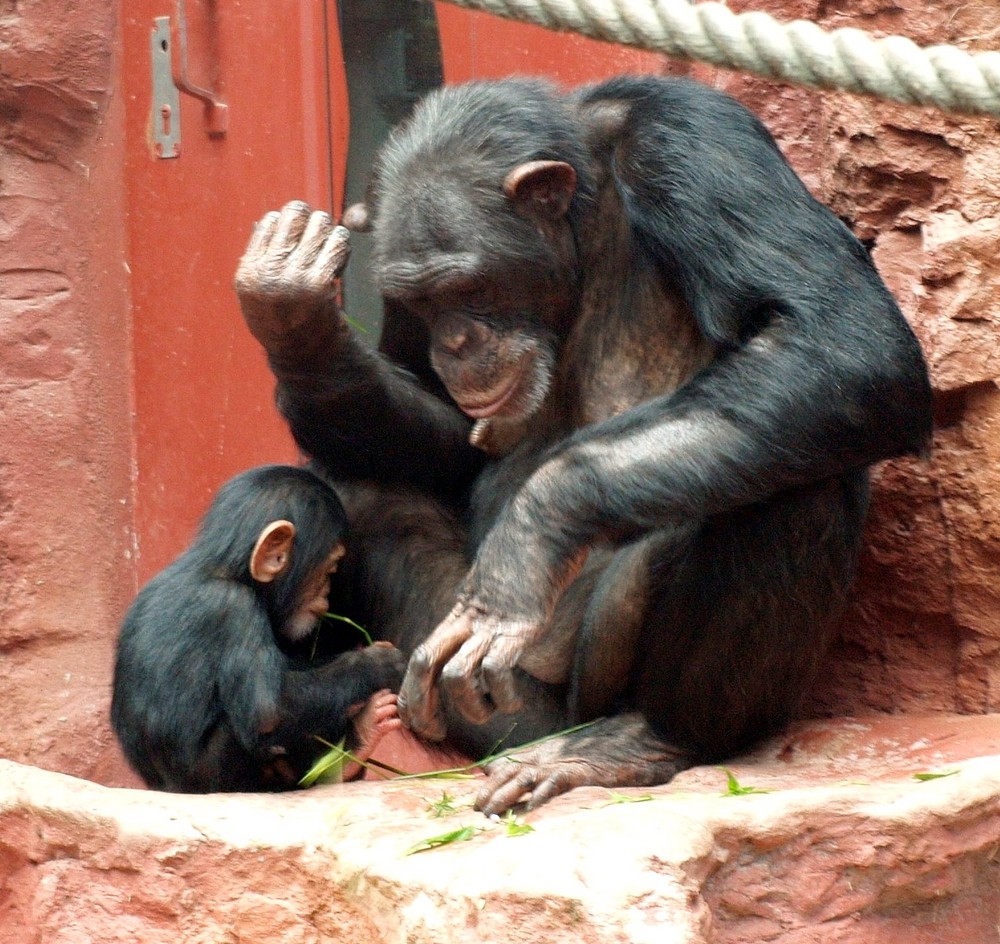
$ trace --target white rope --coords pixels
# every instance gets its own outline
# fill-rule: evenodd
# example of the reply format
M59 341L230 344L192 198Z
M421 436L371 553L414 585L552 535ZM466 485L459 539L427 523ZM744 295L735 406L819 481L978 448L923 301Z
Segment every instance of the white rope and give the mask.
M590 37L815 87L842 89L911 104L932 105L947 111L1000 115L1000 52L968 53L956 47L944 45L922 47L902 36L875 38L862 30L843 28L827 32L812 22L799 20L784 24L761 12L735 14L721 3L709 2L693 5L686 0L447 0L454 4L559 30L571 30Z

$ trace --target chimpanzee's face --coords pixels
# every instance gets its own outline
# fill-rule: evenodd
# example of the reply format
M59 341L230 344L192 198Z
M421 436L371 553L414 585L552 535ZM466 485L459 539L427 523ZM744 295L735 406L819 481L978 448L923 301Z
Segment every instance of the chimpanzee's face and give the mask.
M342 544L338 544L325 560L303 584L296 609L283 628L283 634L291 641L301 640L314 630L319 621L329 610L330 577L337 569L338 564L345 552Z
M385 298L418 318L428 328L430 362L459 408L473 419L525 420L537 411L550 389L558 348L576 306L578 274L572 233L564 219L538 221L524 217L503 190L502 184L468 186L436 177L415 188L404 202L398 194L383 194L374 228L377 281Z

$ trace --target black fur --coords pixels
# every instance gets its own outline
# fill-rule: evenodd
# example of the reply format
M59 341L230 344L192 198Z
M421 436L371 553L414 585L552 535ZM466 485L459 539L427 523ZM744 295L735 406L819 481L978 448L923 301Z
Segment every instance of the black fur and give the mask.
M328 661L311 662L295 654L280 630L299 604L302 585L321 566L343 535L346 523L343 508L330 488L305 468L269 466L247 471L225 484L210 507L190 548L142 589L124 620L118 645L111 713L112 724L127 759L151 788L181 792L256 791L289 788L323 749L313 734L335 743L348 731L348 707L367 700L377 689L398 687L401 662L392 649L345 652ZM256 584L249 572L250 553L266 524L284 518L298 528L290 568L270 584ZM290 781L275 763L280 759L293 776Z
M884 458L925 449L931 430L931 389L918 343L857 238L807 191L756 116L722 93L686 80L621 78L565 96L538 80L478 83L433 93L385 146L370 192L379 282L388 295L381 358L348 338L328 352L328 363L296 371L293 351L272 350L281 406L297 439L328 475L356 483L348 514L357 526L356 604L380 615L383 633L412 647L447 613L459 592L486 620L536 623L570 641L569 667L520 673L526 702L520 714L478 726L450 713L448 735L472 753L489 748L499 733L513 742L602 714L636 713L664 741L659 755L642 723L609 724L607 738L636 730L632 764L622 743L600 756L600 726L585 735L591 774L566 773L583 735L536 755L540 799L580 782L653 782L694 761L720 759L784 724L813 679L852 580L867 502L867 466ZM556 367L546 402L510 452L485 458L467 444L469 426L429 367L441 324L462 319L503 332L523 331L551 346ZM513 166L539 158L572 164L579 184L568 213L569 243L504 199L502 181ZM449 535L440 557L422 566L394 505L380 517L378 494L396 494L400 482L412 487L468 541L464 558ZM603 415L602 383L627 392L634 374L650 391ZM569 589L559 585L570 561L589 548L590 561ZM494 691L487 658L475 683L487 708ZM408 561L406 585L378 579ZM454 270L461 292L440 291L443 276ZM421 646L410 667L418 675L430 663ZM679 378L658 382L654 368L661 362ZM502 808L509 798L500 790L483 808ZM469 562L473 569L463 585L455 575Z

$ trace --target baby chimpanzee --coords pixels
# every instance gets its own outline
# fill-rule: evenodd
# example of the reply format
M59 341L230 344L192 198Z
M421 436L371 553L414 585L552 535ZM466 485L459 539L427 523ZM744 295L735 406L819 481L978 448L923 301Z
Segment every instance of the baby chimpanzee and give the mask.
M392 690L398 689L406 661L401 653L385 643L342 653L326 661L310 661L293 653L329 608L330 577L344 553L345 512L333 490L307 469L274 465L249 470L224 485L205 516L193 545L141 591L124 619L118 646L111 711L112 724L128 760L151 788L182 792L259 791L292 788L324 748L314 736L336 743L352 726L358 752L367 757L381 736L399 726Z

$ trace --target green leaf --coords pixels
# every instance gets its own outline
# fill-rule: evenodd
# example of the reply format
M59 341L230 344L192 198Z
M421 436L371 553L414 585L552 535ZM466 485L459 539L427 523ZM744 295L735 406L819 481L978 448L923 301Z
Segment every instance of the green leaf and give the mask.
M460 767L451 768L442 770L408 774L404 774L401 779L475 779L473 771L497 760L507 758L516 753L546 742L592 726L597 721L589 721L499 752L495 750L481 759Z
M627 795L619 793L615 791L609 791L610 795L610 799L604 806L634 803L648 802L654 799L653 794L631 795Z
M960 772L956 769L951 771L935 773L934 772L916 773L912 776L920 782L925 782L952 776Z
M457 842L471 840L478 830L473 826L466 826L455 830L422 840L412 846L406 851L405 856L427 851Z
M725 772L727 777L727 789L722 795L723 797L736 796L740 796L756 794L766 794L773 791L747 786L742 786L732 772L725 768L718 768Z
M366 762L359 761L350 751L338 748L342 754L341 761L354 761L369 769L375 768L386 771L398 779L413 780L430 780L435 779L458 780L467 780L476 779L475 770L499 759L507 757L514 753L591 726L595 721L589 721L537 739L504 751L492 753L482 759L460 767L417 773L408 773L371 759ZM320 738L316 739L329 746L331 751L319 758L299 782L299 786L310 786L317 782L329 766L337 760L333 752L334 746ZM370 643L370 638L363 628L349 619L327 612L326 616L346 622L354 626L366 635Z
M370 333L368 328L360 322L353 318L343 313L344 318L351 327L358 332L364 335L368 335Z
M299 781L299 787L309 787L318 782L341 782L344 765L353 756L345 747L345 738L335 745L322 741L329 745L330 749L319 758L315 762Z
M427 809L433 817L440 818L458 812L459 807L455 806L455 798L445 791L443 791L440 799L429 805Z
M513 810L508 810L503 820L506 830L507 837L515 837L525 835L534 831L534 827L526 823L519 822Z
M367 645L371 646L374 641L366 629L351 619L347 617L329 612L323 614L324 618L340 621L347 624L360 632L365 640Z
M371 758L363 761L351 751L344 747L345 739L334 745L317 735L313 735L314 739L331 749L320 757L301 778L298 785L302 787L312 786L317 782L342 782L342 772L345 762L353 762L368 770L379 774L387 780L383 771L396 778L403 778L409 775L395 767Z

